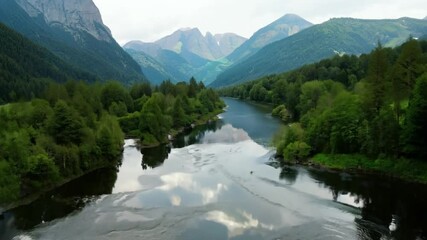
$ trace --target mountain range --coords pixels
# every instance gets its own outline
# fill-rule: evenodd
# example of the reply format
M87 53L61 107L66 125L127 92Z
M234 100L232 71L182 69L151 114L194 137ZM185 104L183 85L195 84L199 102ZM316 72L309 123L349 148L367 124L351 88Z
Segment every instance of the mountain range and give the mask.
M338 54L352 54L359 55L371 51L379 42L386 47L393 47L403 42L411 36L424 39L427 35L427 19L418 19L406 18L382 20L366 20L347 18L337 18L315 25L294 14L287 14L257 31L248 39L233 33L217 34L202 34L198 28L180 29L163 38L151 43L132 41L120 47L112 36L108 27L104 25L100 12L92 0L0 0L0 22L31 40L40 49L29 52L42 51L47 60L43 60L47 65L56 66L66 69L63 74L58 74L54 67L46 71L56 73L49 77L62 82L65 76L72 78L82 78L89 81L114 79L129 84L147 79L154 84L158 84L167 79L174 82L187 81L192 77L212 87L220 87L252 80L263 76L287 71Z
M230 33L213 35L208 32L204 37L198 28L179 29L170 35L152 43L146 43L139 41L132 41L124 45L124 48L141 66L148 79L154 82L160 82L166 79L170 79L174 81L186 80L193 76L207 84L209 84L216 79L217 75L232 65L252 55L266 45L294 34L312 25L311 23L296 15L292 14L286 14L286 15L266 26L258 31L248 40L236 34ZM173 69L174 67L179 71L178 75L171 74L163 71L165 69ZM139 53L141 52L152 57L153 59L141 61L143 54ZM153 71L152 65L158 66L157 71ZM165 57L165 55L171 56L173 61ZM179 57L170 52L171 51L180 56Z
M126 83L143 80L144 78L140 67L116 42L112 36L109 29L103 23L99 10L91 0L0 0L0 22L17 31L36 43L45 47L62 60L84 71L90 72L98 76L100 80L116 79Z
M206 83L208 83L215 79L216 75L212 77L209 76L209 72L213 68L222 63L224 57L229 54L247 40L247 39L232 33L218 34L213 35L209 32L204 35L196 28L179 29L170 35L151 43L146 43L139 41L132 41L122 46L140 65L149 80L156 83L169 79L174 82L183 81L187 81L193 76ZM144 54L152 58L146 58L142 61ZM157 65L157 70L152 67Z
M378 42L387 47L393 47L399 45L412 36L417 38L423 36L427 33L427 21L418 19L406 18L383 20L366 20L347 18L332 19L322 24L315 25L291 36L267 45L255 54L243 61L233 65L218 76L217 79L209 86L216 87L220 87L234 84L256 79L260 77L283 72L339 54L351 54L358 55L369 52L377 46Z

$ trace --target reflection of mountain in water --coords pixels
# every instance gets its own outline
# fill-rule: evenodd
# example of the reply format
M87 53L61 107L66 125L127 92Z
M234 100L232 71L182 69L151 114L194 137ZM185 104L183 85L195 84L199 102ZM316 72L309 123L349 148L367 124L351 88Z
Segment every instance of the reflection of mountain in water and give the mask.
M423 229L427 229L427 205L424 203L427 198L427 189L422 185L410 183L406 183L376 176L369 177L353 176L343 173L340 174L316 170L310 170L309 173L312 177L325 187L330 189L332 193L332 197L334 201L341 202L350 196L354 203L348 203L348 204L361 206L361 212L362 218L355 220L361 239L382 239L383 235L390 235L395 239L427 239L427 236Z

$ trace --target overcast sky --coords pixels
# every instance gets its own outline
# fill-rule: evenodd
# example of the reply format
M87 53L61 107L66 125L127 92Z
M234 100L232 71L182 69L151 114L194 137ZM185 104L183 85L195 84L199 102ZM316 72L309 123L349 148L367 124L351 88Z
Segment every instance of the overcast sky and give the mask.
M204 34L207 30L214 34L218 33L233 32L248 38L258 29L272 22L287 13L294 13L313 23L320 23L334 17L348 17L368 19L398 18L404 16L423 18L427 15L427 0L301 0L119 0L94 0L102 15L104 23L110 28L116 40L122 45L131 40L138 40L150 42L170 34L179 28L190 27L198 27Z

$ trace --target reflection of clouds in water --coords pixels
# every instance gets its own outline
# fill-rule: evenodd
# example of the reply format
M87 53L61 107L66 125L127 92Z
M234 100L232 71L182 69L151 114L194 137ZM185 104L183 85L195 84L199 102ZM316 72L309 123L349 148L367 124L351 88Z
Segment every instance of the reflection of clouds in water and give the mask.
M214 132L207 132L202 141L204 144L213 143L234 143L243 141L251 139L248 134L248 133L241 129L238 129L231 126L233 125L227 124L220 129Z
M341 194L338 196L336 201L347 205L359 208L363 208L365 204L364 203L362 200L361 202L357 195L349 193L344 193L346 194Z
M245 230L252 228L257 228L261 227L261 228L269 230L273 230L274 226L261 223L259 220L254 218L253 215L245 211L238 211L239 216L235 217L231 216L224 212L220 211L213 211L208 213L207 212L206 220L214 221L223 225L226 226L229 232L229 238L237 236L242 235Z
M182 173L172 173L174 174L165 175L161 176L161 179L165 184L157 189L159 189L166 192L170 192L174 189L179 188L186 190L188 192L193 193L198 195L200 194L202 198L202 204L204 205L218 201L218 195L223 191L228 190L227 186L221 183L217 183L216 187L210 188L205 186L201 186L197 181L194 181L192 174ZM174 195L170 198L172 206L178 206L181 204L181 200L179 196Z
M174 206L179 206L181 205L181 201L182 201L181 197L177 195L172 195L170 198L171 204Z

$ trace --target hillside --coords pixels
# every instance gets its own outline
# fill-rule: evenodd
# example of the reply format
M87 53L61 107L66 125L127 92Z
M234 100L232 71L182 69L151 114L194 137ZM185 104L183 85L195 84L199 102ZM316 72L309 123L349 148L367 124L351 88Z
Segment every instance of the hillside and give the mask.
M244 61L231 67L218 76L218 78L210 85L213 87L218 87L230 85L247 81L271 74L282 72L338 54L357 54L368 53L380 42L385 46L389 47L396 46L406 40L410 36L419 37L427 33L427 22L423 20L407 18L403 18L395 20L365 20L346 18L332 19L322 24L316 25L287 38L273 43L260 50L256 54Z
M251 38L244 43L227 57L231 62L236 63L241 61L253 55L259 50L265 46L276 41L281 40L292 35L297 33L300 31L313 25L313 24L298 16L294 14L287 14L268 25L255 32Z
M189 28L185 29L180 29L169 35L154 42L148 43L140 41L130 41L122 47L130 53L135 60L140 63L139 59L141 54L146 54L162 65L157 68L166 69L169 76L172 81L187 81L193 76L207 85L213 81L216 77L225 67L230 65L228 60L224 58L247 40L246 39L234 33L217 34L213 35L208 31L204 37L198 28ZM149 79L154 77L153 74L146 73L144 64L140 64ZM165 75L158 72L154 75L158 76ZM136 52L142 52L138 57ZM152 81L158 81L158 77Z
M53 0L48 3L42 1L28 0L0 0L0 22L17 31L27 37L31 40L47 48L57 56L63 60L84 70L95 74L104 80L115 79L128 83L142 80L143 76L138 65L114 40L109 30L102 22L101 16L97 8L91 0L83 0L76 2L61 0Z
M78 70L60 59L43 47L37 45L13 30L0 23L0 104L11 101L15 101L21 99L29 99L40 94L49 79L58 82L64 82L69 79L83 79L87 81L95 81L96 77L94 75Z

